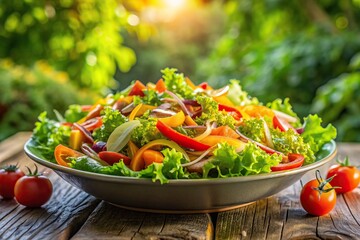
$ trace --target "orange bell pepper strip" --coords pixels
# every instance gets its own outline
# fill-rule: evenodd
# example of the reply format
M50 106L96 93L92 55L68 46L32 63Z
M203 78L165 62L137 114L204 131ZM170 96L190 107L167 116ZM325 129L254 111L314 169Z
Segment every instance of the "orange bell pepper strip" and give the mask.
M144 169L145 165L144 159L143 158L143 152L155 146L166 146L172 148L181 153L182 153L185 158L186 159L190 161L190 160L187 154L179 145L174 142L164 139L157 139L146 144L139 149L133 157L130 163L129 168L134 171L139 171L143 169Z
M228 126L222 126L212 129L210 136L211 135L224 136L234 138L236 139L240 137L233 129Z
M185 120L185 113L184 115L183 111L179 111L178 113L174 115L169 117L159 118L162 122L170 127L177 127L183 124Z
M166 90L166 86L164 81L162 80L164 79L160 79L160 81L159 79L155 86L155 90L160 93L162 93Z
M55 147L54 154L56 162L60 165L67 167L69 167L70 160L69 162L68 158L71 157L79 157L85 155L81 153L65 146L60 144L59 145Z
M158 163L162 163L164 159L164 156L158 151L153 150L149 149L147 150L145 150L142 155L143 161L144 159L145 167L146 167L150 165L155 162Z
M192 88L194 91L197 87L187 76L185 79L186 84Z
M157 128L164 136L180 145L180 146L198 151L204 151L210 148L210 146L187 136L178 132L174 130L170 127L168 126L160 120L158 120L156 126Z
M238 107L237 109L241 112L246 114L250 117L259 118L266 116L270 117L272 119L274 116L274 112L269 108L264 106L256 105L245 105L247 106Z
M127 151L130 158L134 157L136 153L139 149L135 144L134 142L130 140L128 143L128 151Z
M217 145L217 144L222 142L226 142L230 145L235 147L237 151L240 151L245 147L246 143L238 139L233 138L224 136L210 135L201 140L201 143L211 146Z

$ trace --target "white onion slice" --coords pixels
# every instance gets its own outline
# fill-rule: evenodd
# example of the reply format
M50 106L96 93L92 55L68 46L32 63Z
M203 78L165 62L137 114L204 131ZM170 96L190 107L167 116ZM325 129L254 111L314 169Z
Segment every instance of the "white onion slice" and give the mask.
M286 120L288 122L297 122L298 120L297 118L289 115L280 111L274 110L273 109L274 114L279 118Z

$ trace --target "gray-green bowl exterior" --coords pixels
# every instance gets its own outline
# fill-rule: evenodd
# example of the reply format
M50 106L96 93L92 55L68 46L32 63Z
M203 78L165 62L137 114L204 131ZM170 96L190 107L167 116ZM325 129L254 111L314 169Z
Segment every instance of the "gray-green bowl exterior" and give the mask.
M151 179L141 179L128 177L105 175L77 170L61 166L50 162L36 155L29 146L31 140L29 140L24 147L26 153L32 160L53 170L66 181L89 194L113 204L122 207L137 210L156 212L186 213L193 212L212 212L221 211L238 207L240 205L247 204L268 197L277 193L297 182L305 173L316 170L333 159L336 153L336 145L333 141L330 143L329 152L326 156L314 163L292 170L247 176L217 179L170 180L169 183L161 184L158 182L152 182Z

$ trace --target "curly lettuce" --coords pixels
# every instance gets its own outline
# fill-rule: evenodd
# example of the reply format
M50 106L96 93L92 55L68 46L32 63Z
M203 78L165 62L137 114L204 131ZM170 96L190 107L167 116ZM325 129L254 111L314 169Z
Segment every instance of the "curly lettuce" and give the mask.
M263 173L267 173L271 172L271 167L276 165L280 163L283 158L279 155L275 154L269 155L254 144L250 143L247 144L243 151L237 153L234 147L226 143L220 143L217 148L214 152L214 157L212 160L205 164L204 169L203 178L212 177L216 177L223 178L227 177L244 176Z
M102 117L103 124L100 128L96 129L93 135L95 140L102 141L106 142L108 139L111 133L119 126L127 121L127 118L121 114L118 110L115 110L110 107L105 107L102 114L103 119Z
M53 120L47 118L47 112L42 112L38 118L38 122L35 123L35 127L33 133L32 140L35 141L38 150L40 150L44 158L52 162L55 162L54 151L55 147L60 144L68 145L71 129L69 126L60 124L60 123Z
M204 125L208 121L215 122L220 126L226 125L234 129L234 128L236 121L232 116L223 111L219 111L218 108L218 103L212 98L208 96L204 95L201 95L197 96L196 101L201 105L202 109L202 114L194 120L200 125Z
M193 99L195 95L193 89L186 83L184 75L181 73L177 73L177 69L175 68L166 68L160 71L163 75L162 77L164 81L165 85L167 89L168 90L184 98L185 99Z
M333 125L329 124L325 127L322 127L322 120L319 116L315 114L316 115L310 115L305 118L304 119L304 131L301 135L306 143L309 143L311 148L315 153L319 151L324 144L336 138L337 134L337 130L336 129Z

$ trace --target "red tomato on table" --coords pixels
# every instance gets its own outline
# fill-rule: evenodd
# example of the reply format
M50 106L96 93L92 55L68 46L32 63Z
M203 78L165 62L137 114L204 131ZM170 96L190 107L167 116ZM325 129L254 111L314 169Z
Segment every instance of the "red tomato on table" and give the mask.
M300 201L302 206L309 214L317 216L321 216L326 214L330 212L334 208L336 204L336 193L334 189L330 184L331 179L323 180L320 175L319 171L317 171L317 177L304 185L300 194Z
M10 165L2 169L0 169L0 195L5 199L12 199L14 196L14 187L18 179L25 175L16 165Z
M53 189L51 181L45 176L37 173L37 166L35 171L36 172L32 173L29 168L29 174L22 177L16 182L14 190L15 197L18 202L23 205L29 207L39 207L46 203L50 198L52 194Z
M344 193L349 192L356 188L359 185L360 181L360 171L354 166L350 165L349 160L347 157L344 162L339 162L339 164L334 165L330 167L327 174L327 178L333 177L332 184L334 186L340 187L335 189L337 193Z

